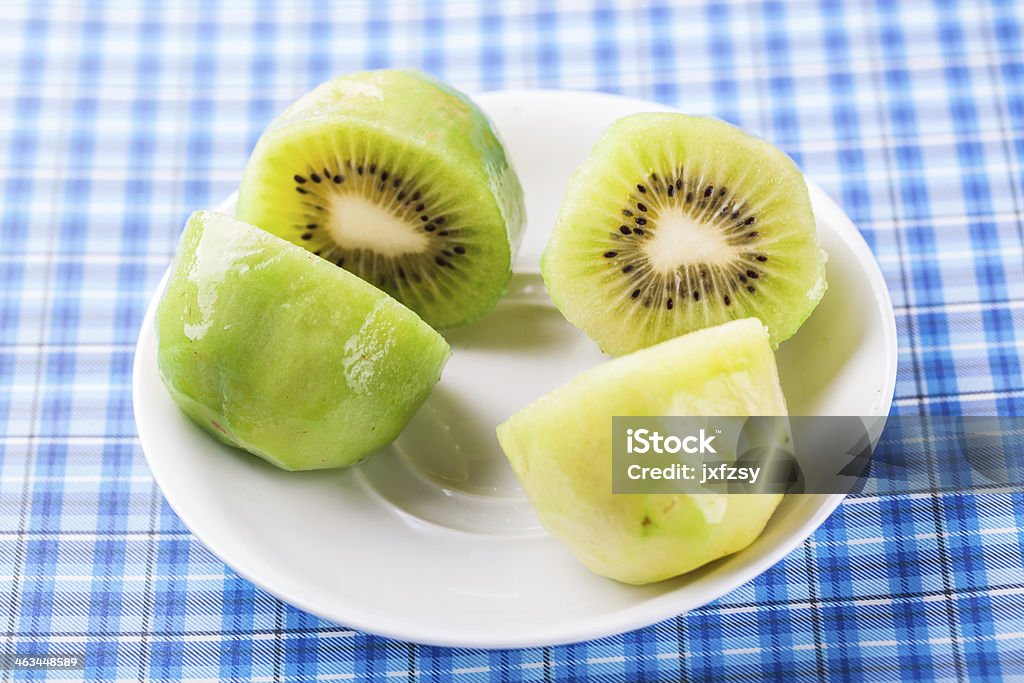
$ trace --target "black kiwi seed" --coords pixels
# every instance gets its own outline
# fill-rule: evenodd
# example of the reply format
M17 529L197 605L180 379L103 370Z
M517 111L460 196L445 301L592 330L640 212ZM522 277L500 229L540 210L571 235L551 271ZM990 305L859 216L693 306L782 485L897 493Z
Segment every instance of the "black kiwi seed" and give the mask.
M465 254L466 249L462 246L455 246L453 249L456 254Z
M396 177L392 182L392 186L397 189L401 184L401 179Z
M631 231L629 227L624 225L621 225L619 229L622 234L627 235L631 234Z
M629 210L625 208L622 212L623 215L627 217L632 217L633 213Z
M414 202L419 200L421 195L419 191L418 190L413 193L413 194L411 198Z
M332 180L335 184L339 184L343 182L344 179L342 175L338 174L338 175L333 176Z
M444 266L448 265L448 262L443 258L439 256L435 258L435 262L440 266Z
M311 239L313 235L310 233L304 233L301 237L301 239L306 240L308 240L307 241Z
M623 273L628 273L634 270L634 266L631 264L623 267L622 270Z
M746 234L747 239L748 238L754 238L758 236L760 234L756 231L753 231Z
M646 206L642 203L637 203L637 208L642 212L647 212L648 210Z
M693 293L693 297L694 301L699 301L700 299L700 292L694 289Z
M436 226L432 224L427 224L424 229L428 232L433 232L436 230Z
M745 225L751 225L755 223L756 217L754 216L749 216L744 222Z
M375 163L371 163L369 167L369 170L371 174L375 174L377 169L377 167Z
M448 231L440 231L436 234L440 236L446 237L450 234Z
M445 220L445 216L441 216L436 218L434 222L438 225L444 224Z
M642 217L638 217L634 219L636 224L641 226L647 224L647 220Z
M310 223L306 225L306 228L311 230L317 228L317 224L315 223Z
M685 202L687 203L691 203L694 197L692 192L688 192L685 198Z
M738 276L738 280L743 283L745 283L747 282L747 278L746 276L741 274L741 275Z
M725 295L723 299L724 302L727 307L731 304L731 300L729 296Z
M364 171L364 167L361 165L359 165L356 170L359 175L363 175Z
M404 270L404 268L400 267L398 269L398 276L402 279L406 279L406 274Z
M713 194L714 190L714 186L708 186L705 191L704 194L705 199L709 197Z
M296 182L302 184L306 182L306 178L297 174L293 176L295 181Z
M675 189L673 185L669 185L667 189L667 195L670 197L674 196Z
M682 188L682 180L680 179L676 179L675 184L675 186L674 184L676 190L681 190Z
M421 215L419 219L423 222L428 222L429 220L429 216L425 215Z
M752 294L756 292L756 288L754 286L750 286L748 285L746 290Z
M321 178L318 174L314 173L310 174L310 179L315 183L319 183L321 182Z
M389 175L387 171L382 171L380 175L380 180L385 181L388 179Z
M725 195L727 192L727 188L724 187L720 189L719 194L720 197Z
M756 260L760 262L765 262L769 259L766 256L762 255L756 255Z
M450 258L453 257L453 253L447 250L442 250L442 254Z
M637 289L632 292L631 296L632 300L638 298L641 292L641 289Z
M308 194L308 193L304 188L300 187L295 187L296 191L301 194Z
M617 254L617 252L613 251L609 251L604 253L604 257L607 258L614 258Z
M751 278L752 279L757 279L758 275L755 271L751 270L747 270L746 272L747 276Z
M666 302L666 308L670 311L673 307L673 300L672 298L668 298Z
M643 229L639 227L633 228L633 232L638 235L643 235L645 234Z
M421 212L425 209L425 205L421 203L415 207L416 212Z
M646 189L644 185L640 184L637 184L637 187L638 191L642 193L646 193Z

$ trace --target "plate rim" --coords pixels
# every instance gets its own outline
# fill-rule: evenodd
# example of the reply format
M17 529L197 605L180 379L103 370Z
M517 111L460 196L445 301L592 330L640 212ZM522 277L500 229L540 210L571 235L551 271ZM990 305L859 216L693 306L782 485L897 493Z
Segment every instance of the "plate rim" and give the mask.
M780 543L703 594L700 603L673 608L673 593L667 593L640 605L634 605L603 615L601 620L590 619L595 626L578 628L559 634L542 627L523 637L490 637L484 632L455 639L398 627L393 624L367 623L362 619L331 613L276 586L223 548L212 548L197 530L192 516L181 503L176 492L169 493L164 485L160 461L150 455L147 419L138 409L142 393L143 347L150 337L155 337L154 325L155 311L173 264L167 267L149 300L135 345L132 369L132 401L139 444L154 480L169 506L198 542L234 572L269 594L317 617L351 629L392 639L444 647L491 649L538 647L575 643L628 632L651 625L707 604L751 581L777 563L813 534L846 498L845 494L818 494L823 500L814 513ZM885 325L883 333L887 355L885 359L885 387L876 405L878 417L885 418L890 414L895 392L898 351L895 315L888 286L877 260L863 236L837 202L809 178L805 177L814 207L824 206L832 214L839 228L836 233L862 262L863 270L868 274L874 299ZM471 96L478 102L501 98L515 98L581 96L607 100L652 111L679 111L658 103L606 93L581 90L534 89L511 89L486 92ZM221 211L231 206L237 196L236 190L214 208Z

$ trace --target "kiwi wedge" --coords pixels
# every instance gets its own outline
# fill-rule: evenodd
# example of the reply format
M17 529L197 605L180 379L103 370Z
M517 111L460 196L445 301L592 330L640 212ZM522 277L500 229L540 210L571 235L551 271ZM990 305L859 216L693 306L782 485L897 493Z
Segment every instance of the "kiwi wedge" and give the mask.
M491 309L506 289L525 218L522 189L497 133L484 113L463 94L424 74L398 69L353 73L326 82L292 104L265 130L249 159L239 191L237 216L340 266L395 297L437 329L473 321Z
M729 124L714 119L671 113L640 113L616 120L571 178L555 228L542 257L542 273L550 295L565 317L592 337L607 352L618 356L694 330L753 316L767 325L773 347L793 335L826 291L825 256L817 241L815 220L804 178L792 161L779 149Z
M627 583L644 584L676 576L749 546L760 534L782 499L782 494L613 494L612 417L666 415L787 415L786 406L766 329L757 319L745 319L691 333L599 365L531 403L496 428L499 442L544 527L593 572Z
M223 214L196 211L189 220L156 313L159 370L164 383L175 402L197 424L223 442L243 448L286 470L305 470L346 466L358 462L394 439L430 393L451 353L447 342L413 312L370 284L279 238Z

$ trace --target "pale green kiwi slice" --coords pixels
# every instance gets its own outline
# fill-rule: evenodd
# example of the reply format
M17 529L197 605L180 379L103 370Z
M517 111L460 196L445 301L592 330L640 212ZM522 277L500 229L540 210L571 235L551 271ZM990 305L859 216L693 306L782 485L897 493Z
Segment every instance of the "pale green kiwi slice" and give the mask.
M826 288L824 254L817 241L815 220L804 178L790 159L774 146L719 120L669 113L641 113L615 121L571 179L554 231L542 257L542 271L549 294L565 316L613 355L625 353L698 329L745 317L758 317L768 328L773 346L792 336L822 298Z
M388 292L434 326L442 329L477 319L493 307L508 285L513 254L524 226L522 189L496 131L482 111L464 95L424 74L394 69L356 73L327 81L291 105L266 130L250 156L239 191L238 217L304 248Z
M228 444L243 448L286 470L304 470L345 466L359 461L393 440L427 397L451 352L445 340L416 314L377 288L281 239L222 214L198 212L190 217L156 314L160 376L175 401L198 425Z
M758 537L782 498L782 494L612 494L612 416L694 415L699 416L787 415L773 354L765 327L756 319L744 319L688 334L597 366L523 408L497 428L498 439L545 529L592 571L623 582L639 584L662 580L691 570L748 546Z

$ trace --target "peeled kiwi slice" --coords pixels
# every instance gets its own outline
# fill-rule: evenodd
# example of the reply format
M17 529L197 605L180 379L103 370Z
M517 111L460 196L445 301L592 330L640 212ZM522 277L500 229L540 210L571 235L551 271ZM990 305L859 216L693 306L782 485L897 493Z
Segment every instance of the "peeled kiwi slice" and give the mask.
M779 149L720 120L669 113L641 113L618 119L572 176L555 228L542 258L542 272L550 295L567 319L590 335L605 351L618 356L694 330L748 317L758 317L768 328L773 347L793 335L825 293L825 255L817 243L815 222L805 181L793 162Z
M523 228L525 214L521 187L497 134L486 116L464 95L424 74L395 69L351 74L328 81L293 103L269 126L252 153L239 190L238 217L321 256L391 294L439 329L472 321L491 309L505 290L511 273L511 261Z

